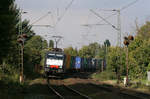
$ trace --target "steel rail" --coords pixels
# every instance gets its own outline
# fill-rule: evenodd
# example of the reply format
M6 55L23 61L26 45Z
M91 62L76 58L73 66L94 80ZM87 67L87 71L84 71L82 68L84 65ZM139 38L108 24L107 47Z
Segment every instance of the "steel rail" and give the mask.
M105 91L109 92L113 92L111 89L104 86L100 86L90 83L90 85L95 87L98 88L99 88Z
M49 81L50 80L47 80L48 86L48 88L52 90L59 98L64 99L65 99L63 96L52 87L50 86Z
M72 87L69 87L63 84L63 86L75 93L78 94L86 99L92 99L92 98L76 90L71 88Z
M72 89L72 88L67 86L63 84L63 87L76 94L77 94L82 97L86 99L92 99L92 98L74 89ZM56 90L55 91L55 87L54 89L51 85L50 87L49 79L47 79L47 81L49 89L51 89L59 98L64 99L66 98L62 95Z

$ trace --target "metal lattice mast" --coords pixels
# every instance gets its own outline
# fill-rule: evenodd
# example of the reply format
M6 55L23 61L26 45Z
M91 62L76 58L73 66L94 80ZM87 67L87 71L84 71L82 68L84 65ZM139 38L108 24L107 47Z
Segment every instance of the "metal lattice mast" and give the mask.
M100 18L108 24L112 26L116 31L117 29L118 34L117 32L117 45L118 47L116 48L119 48L120 52L118 56L119 56L118 59L120 62L120 64L118 66L118 74L117 72L118 80L118 84L120 80L120 69L122 66L121 67L122 63L122 59L121 58L122 54L121 51L122 53L121 48L122 44L121 46L122 43L120 42L122 42L121 37L121 15L120 15L122 10L126 9L127 8L137 2L139 0L134 0L136 1L132 2L129 4L125 6L120 9L106 10L103 11L113 11L117 12L118 16L117 14L117 27L111 23L105 18L101 16L97 13L95 11L91 10L90 11L96 15L96 16Z
M120 53L119 54L118 60L120 61L120 65L119 63L118 68L117 75L118 79L117 83L120 83L120 79L121 81L120 76L121 76L120 73L122 66L122 61L121 57L122 57L121 44L121 22L120 9L118 10L116 10L118 14L118 21L117 19L118 24L117 29L118 27L118 32L117 37L118 35L117 41L117 45L119 49L118 49Z
M118 39L117 44L120 48L121 46L121 21L120 10L117 10L118 14L118 27L117 25L118 32Z
M22 39L22 44L20 44L19 53L19 57L20 57L19 61L20 73L20 83L22 83L24 81L23 74L24 69L23 71L24 63L24 39ZM21 38L23 30L22 27L22 14L26 14L28 12L24 12L21 8L21 12L19 14L19 19L20 17L19 22L19 35Z

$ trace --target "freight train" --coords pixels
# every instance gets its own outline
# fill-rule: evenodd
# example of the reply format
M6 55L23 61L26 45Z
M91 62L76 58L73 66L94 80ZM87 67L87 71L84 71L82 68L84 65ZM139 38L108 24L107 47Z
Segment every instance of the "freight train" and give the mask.
M63 74L70 72L84 72L88 71L90 72L98 70L102 70L103 68L104 66L105 68L105 63L103 59L88 58L84 58L77 56L72 56L67 54L63 54L65 53L61 51L51 51L46 53L45 58L44 69L46 76L52 75Z

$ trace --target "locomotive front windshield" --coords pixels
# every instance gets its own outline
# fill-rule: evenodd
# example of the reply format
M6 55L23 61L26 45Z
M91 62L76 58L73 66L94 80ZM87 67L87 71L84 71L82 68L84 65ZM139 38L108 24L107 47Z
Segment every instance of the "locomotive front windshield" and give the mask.
M63 55L59 54L55 54L57 55L55 57L58 59L63 60Z
M48 54L47 57L48 59L52 59L63 60L63 54Z

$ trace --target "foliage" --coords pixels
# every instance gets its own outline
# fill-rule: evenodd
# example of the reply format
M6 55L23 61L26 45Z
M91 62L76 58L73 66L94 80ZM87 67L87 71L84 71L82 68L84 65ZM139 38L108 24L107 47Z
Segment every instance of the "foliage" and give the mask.
M141 45L139 46L135 49L130 51L130 73L133 77L134 78L144 79L146 76L147 71L146 73L147 69L148 71L148 66L150 62L150 56L149 58L150 54L150 40L143 40L143 43L139 44ZM135 43L133 44L128 47L134 48L132 47L136 45L134 44L136 43L137 45L139 40L137 41L136 39L133 43ZM136 38L138 39L140 38Z
M27 35L28 36L24 43L24 68L25 74L27 73L31 75L31 74L33 71L34 64L40 64L41 58L41 52L43 49L47 49L47 41L42 39L40 36L37 37L31 28L33 27L30 25L28 20L24 20L22 21L20 17L21 13L19 8L18 10L17 7L14 3L15 0L1 0L0 3L0 32L1 30L0 37L1 37L0 42L0 80L4 78L11 80L15 80L19 81L19 68L20 70L19 63L20 58L19 53L19 51L21 47L17 42L17 38L19 34L20 31L19 30L20 25L22 24L22 33ZM7 77L3 77L4 74Z
M78 52L77 49L71 48L73 47L69 47L64 49L64 53L67 54L74 56L78 56Z
M150 22L148 20L145 25L144 23L143 27L142 25L141 27L138 31L137 36L138 36L145 39L146 40L150 38Z
M147 72L150 68L149 69L150 60L149 55L150 57L150 22L145 22L147 23L142 26L141 27L138 31L136 36L135 37L134 42L133 40L129 46L129 74L131 78L136 79L145 79L146 77Z
M24 51L24 71L29 74L33 72L33 69L35 65L44 63L44 58L46 51L52 50L53 47L54 49L54 41L50 40L49 47L48 49L48 46L47 41L42 39L40 36L35 36L35 33L31 30L32 26L30 25L28 20L25 20L21 21L20 17L21 13L14 3L14 0L1 0L0 3L0 32L1 30L0 37L1 37L0 42L0 75L1 77L1 73L5 73L7 75L15 75L14 77L18 78L16 75L19 69L19 56L18 51L19 53L20 46L17 42L17 38L19 30L19 25L22 24L23 31L21 32L26 33L28 37L25 42ZM89 58L101 58L106 59L107 63L107 68L106 72L101 73L98 77L101 77L103 80L106 76L106 79L114 79L114 73L120 73L122 77L126 75L126 48L124 47L111 47L111 43L108 39L106 40L105 40L103 45L101 45L95 42L81 48L81 49L77 50L76 48L70 47L64 49L64 52L71 55ZM150 22L146 22L137 32L134 41L130 42L129 47L128 45L129 53L129 76L134 79L144 79L146 78L146 74L150 69Z
M45 56L46 52L50 50L46 49L43 49L41 52L41 58L40 65L43 66L44 66Z
M106 39L104 43L105 46L110 47L111 45L110 41L107 39Z
M104 71L100 73L96 73L92 75L92 78L98 79L102 81L103 80L112 80L116 79L116 75L115 72L105 71Z
M78 53L79 53L79 56L84 57L89 57L94 58L99 56L99 51L100 45L99 44L95 42L96 43L92 43L87 46L84 46L80 49Z
M18 14L19 16L19 11L14 3L14 0L0 0L0 32L1 30L0 37L0 69L0 75L2 78L3 81L4 79L5 78L9 78L7 79L13 80L20 79L15 75L19 75L15 73L18 73L18 56L19 58L18 51L19 53L17 42L17 34L18 32L17 27L19 23L19 19L20 21ZM6 77L4 77L5 75Z
M42 49L47 49L48 48L48 44L46 40L44 40L42 45Z
M91 52L88 46L83 46L79 51L79 56L82 57L87 57L87 58L91 57Z
M90 57L95 58L96 57L98 53L98 48L99 50L100 46L99 44L95 42L95 43L88 44L90 45L88 46L91 53Z
M116 74L118 73L122 73L120 74L125 75L126 71L125 64L125 52L122 50L125 50L118 47L117 48L115 47L110 47L109 50L109 52L107 56L108 57L107 60L107 70L109 71L116 72Z
M19 25L22 24L22 34L26 34L27 36L26 41L30 40L35 34L33 30L32 31L32 27L29 23L29 20L26 19L24 20L19 24L18 23L17 30L19 30ZM20 13L21 13L21 12L20 11ZM21 19L20 18L20 20L21 20ZM19 31L18 32L19 34ZM25 43L26 43L26 42L25 41Z
M30 72L33 72L33 69L35 65L39 65L41 63L42 57L42 53L41 55L42 50L43 50L48 46L44 46L47 45L45 41L46 40L44 40L39 36L34 36L29 40L27 41L24 50L25 48L24 52L24 56L25 64L26 67L25 68L28 72L30 69Z
M18 43L17 44L17 39L19 32L19 27L21 23L23 28L22 33L24 33L28 35L28 41L33 35L33 31L31 30L31 26L29 25L29 21L26 20L22 21L21 21L20 17L21 13L19 9L17 9L17 7L14 3L15 0L1 0L0 3L0 32L1 30L0 37L1 37L0 42L0 66L2 66L2 70L5 75L15 75L12 73L18 73L19 75L19 51L20 47Z
M11 55L12 50L16 47L13 46L17 43L13 41L16 40L17 35L16 28L15 28L17 24L18 19L17 14L18 14L18 10L17 10L15 5L14 4L14 0L1 0L0 3L0 32L1 30L0 37L1 37L0 42L1 42L0 45L0 65L5 57L6 59L10 53Z
M49 48L54 48L54 42L55 41L51 40L49 42Z
M105 59L106 57L107 52L106 51L106 46L102 45L99 47L97 54L98 52L98 55L96 55L96 58L100 58ZM108 49L108 48L107 47L107 49Z
M130 42L130 43L128 47L129 51L129 74L130 78L135 79L145 79L146 77L147 71L150 70L150 52L150 22L146 22L138 31L137 35L135 37L134 41ZM126 48L124 48L110 47L108 51L109 51L108 55L106 56L108 57L107 62L107 70L110 70L117 73L118 72L120 72L122 76L125 76L126 74ZM121 60L120 57L120 53L121 55ZM119 71L117 70L120 69Z

